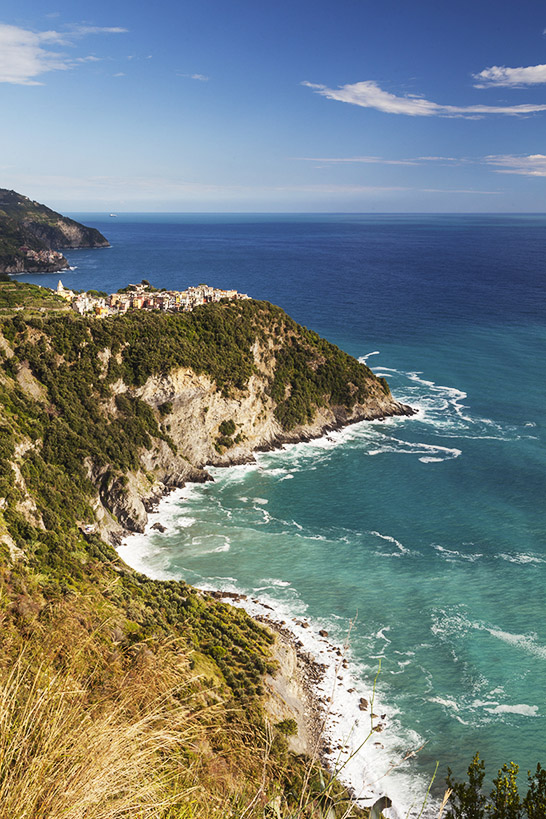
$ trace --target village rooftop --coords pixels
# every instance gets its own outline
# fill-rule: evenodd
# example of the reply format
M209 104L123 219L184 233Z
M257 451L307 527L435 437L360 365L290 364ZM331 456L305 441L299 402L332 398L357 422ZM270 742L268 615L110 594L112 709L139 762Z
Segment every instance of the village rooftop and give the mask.
M123 314L130 310L160 310L172 312L188 312L200 305L227 300L248 300L248 295L240 293L235 289L226 290L215 288L205 284L189 287L185 291L167 290L158 290L145 281L139 284L131 284L116 293L110 295L92 290L87 292L77 293L64 287L60 279L56 289L56 294L69 302L72 309L82 315L91 313L100 316Z

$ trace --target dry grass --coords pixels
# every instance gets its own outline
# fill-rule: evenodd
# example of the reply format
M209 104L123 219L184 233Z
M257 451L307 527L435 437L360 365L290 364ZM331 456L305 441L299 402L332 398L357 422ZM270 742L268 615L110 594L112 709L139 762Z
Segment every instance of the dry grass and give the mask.
M161 818L169 805L190 794L191 788L177 790L177 770L171 758L193 743L198 723L184 702L175 707L166 695L150 703L135 716L132 686L114 700L92 702L86 684L67 669L60 673L47 664L32 671L21 655L0 688L0 818L5 819L112 819L119 817Z
M177 639L159 639L122 649L116 642L116 623L109 610L105 619L97 619L93 603L80 597L76 603L62 603L49 619L26 621L25 639L3 627L0 648L0 819L262 819L266 816L299 819L323 818L325 790L317 780L316 765L295 760L277 747L280 740L239 706L223 702L220 690L191 671L187 648Z

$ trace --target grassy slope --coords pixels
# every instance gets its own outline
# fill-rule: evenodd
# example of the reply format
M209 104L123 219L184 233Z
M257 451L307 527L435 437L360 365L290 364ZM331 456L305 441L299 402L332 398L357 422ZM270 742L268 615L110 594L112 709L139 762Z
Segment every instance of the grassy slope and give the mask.
M266 730L261 705L263 673L273 670L268 652L272 637L243 612L213 600L181 582L155 582L124 567L114 549L94 535L83 536L77 523L93 519L90 499L94 489L81 464L88 457L120 474L136 467L131 440L146 448L160 432L160 419L141 401L122 407L120 419L105 419L98 405L120 375L129 383L141 383L148 375L181 363L211 374L224 392L241 388L252 370L251 346L257 335L286 333L288 348L270 389L308 378L303 395L288 404L291 416L308 415L310 406L323 400L325 377L340 392L334 375L342 365L361 391L366 389L367 369L295 324L279 309L259 302L211 306L185 316L138 315L102 322L65 315L33 314L31 305L1 323L4 341L0 349L0 615L1 625L0 686L0 818L147 816L162 817L263 816L264 802L278 794L285 816L320 816L317 807L297 808L321 790L317 772L308 777L308 764L289 756L281 731ZM33 396L16 382L22 361L29 363L37 385ZM332 356L332 374L301 365L305 345L309 358ZM107 343L123 355L103 373L96 355Z

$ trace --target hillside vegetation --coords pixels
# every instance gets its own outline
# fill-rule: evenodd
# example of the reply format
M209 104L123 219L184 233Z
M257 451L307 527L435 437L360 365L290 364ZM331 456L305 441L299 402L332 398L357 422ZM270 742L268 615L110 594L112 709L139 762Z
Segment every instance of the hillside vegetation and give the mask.
M36 286L0 282L0 819L266 819L329 819L367 815L352 804L335 778L321 768L316 756L296 756L288 749L293 720L270 724L265 715L265 677L276 672L273 634L243 613L180 581L154 581L124 566L112 544L128 529L143 529L149 504L164 492L189 480L206 480L206 463L228 463L252 457L252 450L319 434L325 427L390 414L410 414L412 410L394 402L383 379L270 304L250 301L206 305L188 314L135 313L107 319L77 317L52 293ZM529 776L527 795L519 796L513 762L500 771L489 796L483 794L484 766L477 755L468 770L468 782L456 782L449 771L447 819L544 819L546 815L546 775L540 767Z
M210 384L206 399L228 412L249 393L254 379L262 415L270 412L275 430L291 430L331 403L349 412L368 396L388 396L388 388L372 376L369 370L265 302L247 302L207 305L186 315L135 314L103 320L82 318L69 313L42 312L27 289L25 304L0 320L0 819L78 817L161 817L165 819L224 817L310 817L363 815L348 803L342 788L313 761L290 753L284 725L268 725L264 715L264 674L276 672L271 652L274 636L245 614L179 581L156 582L125 567L107 538L122 529L109 497L123 498L132 488L144 497L157 486L168 487L165 470L176 473L175 481L203 477L203 468L180 449L183 438L172 428L181 396L158 394L174 371L195 384ZM251 430L219 414L206 441L212 453L228 451ZM5 300L17 297L16 287L0 284ZM201 412L198 424L215 411ZM155 467L152 453L161 455Z
M61 269L69 266L65 258L53 262L45 258L30 258L23 248L36 252L81 247L106 247L110 244L99 231L85 226L48 208L12 190L0 188L0 272L21 272L25 270L36 272Z

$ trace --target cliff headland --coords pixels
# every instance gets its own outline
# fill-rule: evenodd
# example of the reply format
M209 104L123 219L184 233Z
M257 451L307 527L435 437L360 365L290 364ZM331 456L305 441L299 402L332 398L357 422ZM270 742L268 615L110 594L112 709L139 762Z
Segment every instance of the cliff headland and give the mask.
M310 751L304 724L277 702L284 685L272 685L279 664L294 663L284 649L272 656L273 635L241 611L182 582L156 582L127 568L112 546L126 531L143 531L149 510L163 494L190 481L208 481L207 466L247 462L259 450L308 439L356 421L413 413L394 399L385 380L269 303L247 300L204 304L187 313L135 312L100 319L83 317L58 307L62 300L51 294L51 312L39 309L34 290L20 286L30 298L0 318L0 613L2 623L0 683L6 691L14 684L12 725L21 725L21 708L36 709L32 692L43 691L42 677L57 703L56 685L70 692L59 738L47 740L50 716L32 741L37 759L50 759L47 777L59 785L49 817L69 811L64 801L80 790L82 800L105 799L87 780L68 788L73 771L87 770L89 736L97 748L103 740L104 719L115 727L116 736L132 738L116 758L97 761L96 782L110 782L109 799L130 798L130 807L111 815L132 816L136 806L150 805L150 791L142 791L142 781L156 794L158 818L182 815L191 803L194 817L210 817L210 804L219 805L219 815L272 816L284 816L301 803L307 816L322 817L330 806L338 816L362 816L339 784L300 751ZM16 740L2 756L9 761L10 795L33 816L44 797L43 787L34 787L27 752L22 760ZM1 284L17 302L18 285ZM82 719L88 725L85 744L80 742ZM145 767L138 762L144 747L148 755ZM293 731L300 732L300 743L288 740ZM47 757L45 742L54 742Z
M0 273L45 272L53 272L68 268L68 261L59 251L66 248L100 248L109 246L108 240L97 230L83 225L54 211L49 208L14 191L0 188Z

